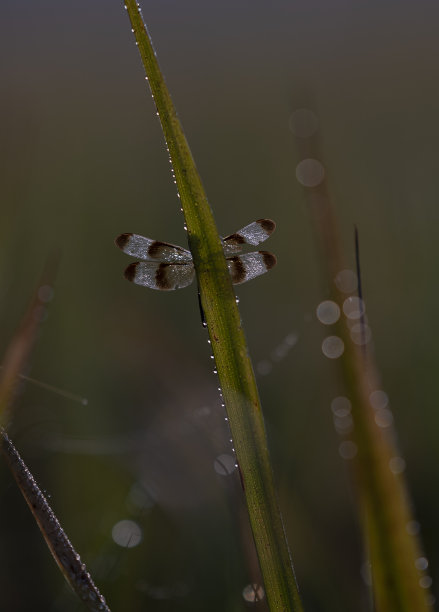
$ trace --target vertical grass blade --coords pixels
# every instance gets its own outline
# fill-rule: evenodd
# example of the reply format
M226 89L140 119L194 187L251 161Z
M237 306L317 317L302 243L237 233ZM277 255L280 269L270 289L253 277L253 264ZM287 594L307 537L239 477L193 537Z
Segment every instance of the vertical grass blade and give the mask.
M265 590L271 610L302 610L289 551L276 498L261 408L252 367L249 357L235 297L215 222L193 159L162 74L136 0L126 0L125 4L159 116L172 163L187 228L189 245L195 265L201 299L234 443L254 538L264 581Z
M426 612L432 610L428 590L421 587L422 574L416 567L415 561L421 556L421 546L417 536L409 532L413 520L407 485L403 475L391 469L392 461L400 455L395 446L396 435L390 422L380 426L380 420L371 403L371 392L380 389L380 380L371 350L368 345L358 345L353 342L348 324L348 318L343 315L343 304L348 295L336 281L337 275L345 268L337 225L326 184L323 180L318 186L306 191L327 284L330 289L330 298L337 303L342 314L340 319L330 328L330 333L342 339L345 350L338 360L343 376L346 394L351 403L354 426L350 441L354 443L357 453L352 462L357 488L357 494L365 544L371 563L374 599L376 612ZM309 146L306 151L306 157L310 156ZM311 157L317 157L311 150ZM364 338L364 327L361 332Z

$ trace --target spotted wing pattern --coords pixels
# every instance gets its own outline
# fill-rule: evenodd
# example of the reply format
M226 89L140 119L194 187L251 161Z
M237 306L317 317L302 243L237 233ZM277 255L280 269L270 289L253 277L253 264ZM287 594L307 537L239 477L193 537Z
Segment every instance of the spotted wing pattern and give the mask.
M255 246L266 240L274 231L276 227L275 222L269 219L260 219L253 222L234 233L222 239L224 252L227 257L241 252L244 245L246 244Z
M124 272L125 278L139 285L159 290L173 290L185 287L189 285L193 282L195 274L193 263L183 264L147 262L136 262L129 265Z
M143 236L131 233L126 233L118 236L115 240L115 244L125 253L131 256L136 257L145 261L159 261L169 263L187 263L192 262L192 257L189 251L177 245L173 245L168 243L150 239Z
M130 264L125 271L125 277L136 284L159 290L172 290L188 286L194 281L195 273L191 252L179 246L154 240L133 233L126 233L118 236L115 241L116 245L125 253L143 261ZM238 255L242 250L244 245L257 245L266 240L273 232L276 226L273 220L266 219L259 219L236 232L222 239L223 248L233 284L240 284L267 272L276 264L276 258L272 253L265 251L254 252Z
M257 277L268 271L275 266L277 261L275 255L267 251L259 251L245 254L238 256L227 258L227 262L233 285L234 284L240 284Z

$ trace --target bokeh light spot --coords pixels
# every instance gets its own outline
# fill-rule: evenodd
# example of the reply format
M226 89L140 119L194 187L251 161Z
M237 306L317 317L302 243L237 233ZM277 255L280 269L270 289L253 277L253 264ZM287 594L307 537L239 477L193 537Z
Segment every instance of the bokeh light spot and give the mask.
M355 443L349 440L347 440L340 443L339 448L339 453L342 458L346 460L350 460L354 458L357 454L357 447Z
M307 138L313 135L317 131L319 122L317 116L312 110L305 108L294 110L291 115L289 121L289 128L294 135L303 138Z
M407 523L406 528L407 533L411 535L418 535L420 532L420 526L419 522L415 520L412 520Z
M386 408L389 402L388 396L384 391L380 390L375 390L370 394L369 399L372 406L375 410Z
M341 292L346 293L350 293L354 292L357 288L357 278L356 273L349 269L345 269L340 271L335 277L334 281L337 287Z
M339 319L340 315L340 309L338 305L333 301L329 300L325 300L320 303L317 307L316 311L316 315L318 319L322 324L329 325L333 324Z
M115 543L124 548L132 548L140 544L142 537L142 531L139 525L135 522L131 520L121 520L112 527L112 537Z
M325 172L323 165L318 160L309 158L301 161L296 167L296 178L304 187L316 187L324 180Z
M389 467L392 473L394 474L398 474L404 472L406 466L406 462L405 461L402 457L396 456L392 458L391 458L389 462Z
M341 418L347 416L351 411L351 403L347 397L342 396L338 396L332 400L331 405L331 409L334 415Z
M257 372L262 375L267 375L272 371L273 367L273 366L270 360L266 359L262 360L257 363Z
M375 414L375 421L378 426L382 428L389 427L393 422L393 417L392 413L389 409L385 408L379 408Z
M367 324L357 323L351 327L350 331L350 335L353 342L358 345L362 345L366 344L370 341L371 337L371 328Z
M329 336L323 340L322 345L322 351L325 356L331 359L337 359L343 354L344 350L344 344L341 338L337 336Z
M428 559L425 557L419 557L419 558L415 560L415 566L418 570L423 571L424 571L428 568L429 562L428 564Z
M431 577L429 576L424 576L419 579L419 584L421 588L427 589L431 587L432 583L433 582Z
M343 312L348 318L352 320L359 319L365 312L365 305L363 301L359 297L355 296L350 296L343 302Z

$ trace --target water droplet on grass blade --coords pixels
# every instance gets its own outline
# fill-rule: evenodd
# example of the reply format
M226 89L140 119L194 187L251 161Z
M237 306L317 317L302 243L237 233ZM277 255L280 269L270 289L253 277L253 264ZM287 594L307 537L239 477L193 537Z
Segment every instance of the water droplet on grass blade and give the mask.
M244 587L243 592L242 590L242 595L245 601L251 603L255 603L264 599L265 593L263 587L257 583L251 583Z
M214 468L215 472L222 476L226 476L232 474L235 470L235 458L228 454L222 454L218 455L214 461Z

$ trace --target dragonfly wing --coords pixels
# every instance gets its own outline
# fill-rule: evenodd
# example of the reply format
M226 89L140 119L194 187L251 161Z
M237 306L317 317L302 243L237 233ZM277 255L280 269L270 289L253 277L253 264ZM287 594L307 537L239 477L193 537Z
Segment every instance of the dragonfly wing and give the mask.
M242 246L246 244L253 245L257 245L266 240L274 231L276 226L275 222L269 219L259 219L242 228L235 233L228 236L223 239L223 248L226 256L238 253L242 250Z
M125 253L131 256L136 257L145 261L150 261L172 263L187 263L192 262L192 257L189 251L177 245L173 245L169 243L153 240L137 234L130 233L126 233L118 236L115 240L115 244Z
M275 266L277 262L275 255L266 251L259 251L237 256L227 258L227 262L233 285L234 284L240 284L265 273Z
M194 267L192 263L182 264L177 264L158 262L136 262L129 265L125 270L124 274L126 278L136 284L158 290L173 290L185 287L191 284L194 279Z

